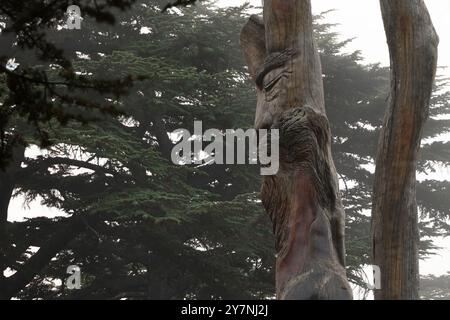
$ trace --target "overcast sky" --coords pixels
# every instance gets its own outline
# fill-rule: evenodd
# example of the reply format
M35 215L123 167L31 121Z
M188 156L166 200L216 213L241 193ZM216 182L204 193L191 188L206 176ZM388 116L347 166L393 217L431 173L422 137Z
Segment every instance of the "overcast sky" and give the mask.
M339 1L333 0L312 0L313 10L316 14L330 9L337 9L336 12L330 13L327 20L330 22L339 23L338 30L345 38L357 37L348 47L353 50L361 50L364 57L368 62L380 62L384 65L389 65L389 57L385 37L379 4L379 0L343 0ZM450 1L436 0L426 0L426 2L436 29L440 37L439 54L439 60L438 64L442 66L450 66L450 39L447 35L450 29L450 20L448 16L450 12Z
M327 18L327 22L340 24L335 29L341 34L344 39L355 38L353 42L348 46L348 51L361 50L363 56L367 62L375 63L379 62L386 66L389 65L389 56L385 38L379 3L378 0L312 0L313 13L317 14L335 8L335 12L328 13ZM450 20L448 16L450 12L450 1L446 0L426 0L434 25L440 37L439 54L439 66L450 66L450 36L447 35L450 29ZM262 0L253 0L247 1L241 0L219 0L218 3L224 6L240 5L246 2L249 2L255 6L261 6ZM446 73L450 76L450 72Z

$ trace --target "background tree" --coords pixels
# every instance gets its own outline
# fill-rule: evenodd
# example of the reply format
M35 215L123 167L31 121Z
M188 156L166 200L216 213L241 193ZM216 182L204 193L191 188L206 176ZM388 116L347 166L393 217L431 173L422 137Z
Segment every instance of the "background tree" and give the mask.
M16 185L30 200L39 195L44 199L44 204L57 207L80 219L69 218L45 223L42 219L27 223L31 239L24 236L23 228L11 226L11 252L6 256L17 258L31 243L42 248L31 259L17 260L9 266L18 272L4 282L12 288L24 269L19 262L31 263L34 257L54 243L62 243L57 232L68 223L79 224L80 228L71 227L72 238L61 247L54 248L55 261L42 259L41 267L46 267L21 298L29 297L42 292L46 297L149 298L263 298L269 296L272 259L269 228L262 228L259 205L253 191L257 168L211 166L205 167L177 167L170 163L170 154L173 144L167 133L181 127L192 129L194 119L202 120L204 125L217 128L241 127L252 116L243 109L243 96L240 87L244 80L244 71L237 41L230 41L238 32L243 8L213 11L202 6L182 14L172 12L161 15L161 2L152 1L152 6L142 1L135 10L119 17L121 27L108 30L83 30L97 41L105 34L119 42L108 48L83 48L74 64L78 71L103 77L109 74L132 74L149 79L133 86L131 94L113 102L126 110L127 117L113 117L83 126L72 122L63 127L51 123L53 146L46 155L27 160L20 182ZM75 292L47 290L55 284L48 279L64 279L66 263L80 265L85 277L83 291ZM23 243L18 251L16 241ZM9 296L18 294L11 289Z
M40 143L44 147L49 144L47 132L42 128L42 124L55 119L63 125L70 120L87 121L82 115L82 110L95 109L104 113L117 113L113 106L104 99L109 95L116 96L124 94L132 79L127 76L121 79L103 79L76 73L71 65L71 56L74 52L67 54L67 48L70 53L70 37L66 38L62 46L57 46L47 36L64 27L68 17L67 10L70 5L78 5L85 16L93 18L98 22L115 24L114 12L129 9L134 0L100 0L92 2L88 0L64 1L48 1L36 0L28 1L26 6L16 1L5 0L0 3L0 76L9 89L0 91L2 103L0 109L0 168L4 169L11 162L12 169L20 161L11 158L18 153L25 143L21 132L12 132L8 130L10 121L18 116L27 119ZM96 99L85 100L81 97L87 92L97 95Z
M131 83L131 77L114 80L101 79L88 75L76 73L72 66L71 57L75 52L68 53L48 39L48 35L53 33L65 23L67 7L72 4L78 5L86 16L93 17L99 22L115 23L112 11L119 9L125 10L135 1L131 0L77 1L29 1L26 6L16 1L5 0L0 3L0 77L1 81L0 92L0 246L4 247L7 241L6 232L7 211L12 193L17 183L16 178L24 157L24 153L30 133L42 148L50 145L48 133L42 126L53 119L63 125L72 120L83 122L90 120L82 115L85 110L95 110L99 113L116 115L120 113L108 99L124 94ZM22 132L14 123L19 120L27 122L26 129L21 126ZM2 270L5 265L4 253L0 252L0 266ZM83 97L87 94L91 95L89 101ZM66 38L66 45L71 39ZM99 116L93 112L92 117Z

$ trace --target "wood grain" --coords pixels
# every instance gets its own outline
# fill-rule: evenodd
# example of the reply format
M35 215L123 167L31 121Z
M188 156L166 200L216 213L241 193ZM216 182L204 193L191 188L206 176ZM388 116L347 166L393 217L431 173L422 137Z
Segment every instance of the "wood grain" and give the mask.
M418 299L419 277L418 254L419 234L415 186L417 158L424 124L428 116L429 104L436 70L438 38L423 0L380 0L381 8L390 54L391 66L391 90L389 106L386 111L383 128L379 140L374 187L372 218L374 264L381 268L381 290L376 290L375 299Z
M311 4L309 0L265 0L264 5L264 18L252 17L242 31L241 42L257 92L257 103L255 121L255 128L272 128L280 130L280 169L277 175L264 177L261 195L264 207L272 219L277 251L276 272L276 290L278 299L352 299L352 294L345 274L344 213L341 202L336 171L331 154L331 133L325 110L321 65L313 34Z

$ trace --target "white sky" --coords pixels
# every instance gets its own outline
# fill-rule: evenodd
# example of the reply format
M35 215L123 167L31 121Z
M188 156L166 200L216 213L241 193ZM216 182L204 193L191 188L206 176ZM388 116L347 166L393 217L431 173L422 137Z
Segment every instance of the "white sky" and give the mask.
M383 27L378 0L343 0L339 1L333 0L312 0L314 14L333 9L337 11L328 14L327 22L340 24L335 29L341 34L343 39L356 38L348 47L348 51L360 50L366 62L373 63L379 62L383 65L389 65L389 57ZM450 36L446 35L450 28L450 1L436 0L426 0L432 18L437 31L440 36L439 57L439 66L450 66ZM439 275L450 272L450 240L437 239L436 244L446 248L439 251L437 255L420 264L422 274L434 274ZM38 202L33 202L29 208L23 207L23 199L13 199L10 208L9 220L14 221L23 220L24 217L53 216L60 214L57 210L41 207ZM247 1L241 0L218 0L219 5L224 6L240 5ZM450 69L438 71L440 73L450 76ZM261 5L261 0L252 0L253 5Z

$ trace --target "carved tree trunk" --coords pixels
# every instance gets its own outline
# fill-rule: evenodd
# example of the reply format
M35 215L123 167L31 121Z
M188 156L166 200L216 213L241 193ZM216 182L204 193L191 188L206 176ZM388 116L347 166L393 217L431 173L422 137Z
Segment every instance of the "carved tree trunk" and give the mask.
M381 289L375 292L375 299L417 299L419 279L418 264L418 246L419 238L417 209L415 192L417 155L419 150L423 126L427 118L430 98L436 70L438 38L432 24L427 8L422 0L380 0L381 8L391 57L391 94L389 107L386 113L378 147L373 202L373 244L374 264L381 268Z
M277 250L276 273L276 290L278 299L352 299L352 294L345 273L344 227L344 213L340 198L336 171L331 155L331 134L325 111L321 66L319 57L313 37L312 17L310 0L265 0L264 5L264 20L253 15L242 31L241 41L247 60L250 73L257 86L257 105L255 125L256 129L271 128L280 129L280 169L277 175L265 177L262 188L263 203L273 222Z

